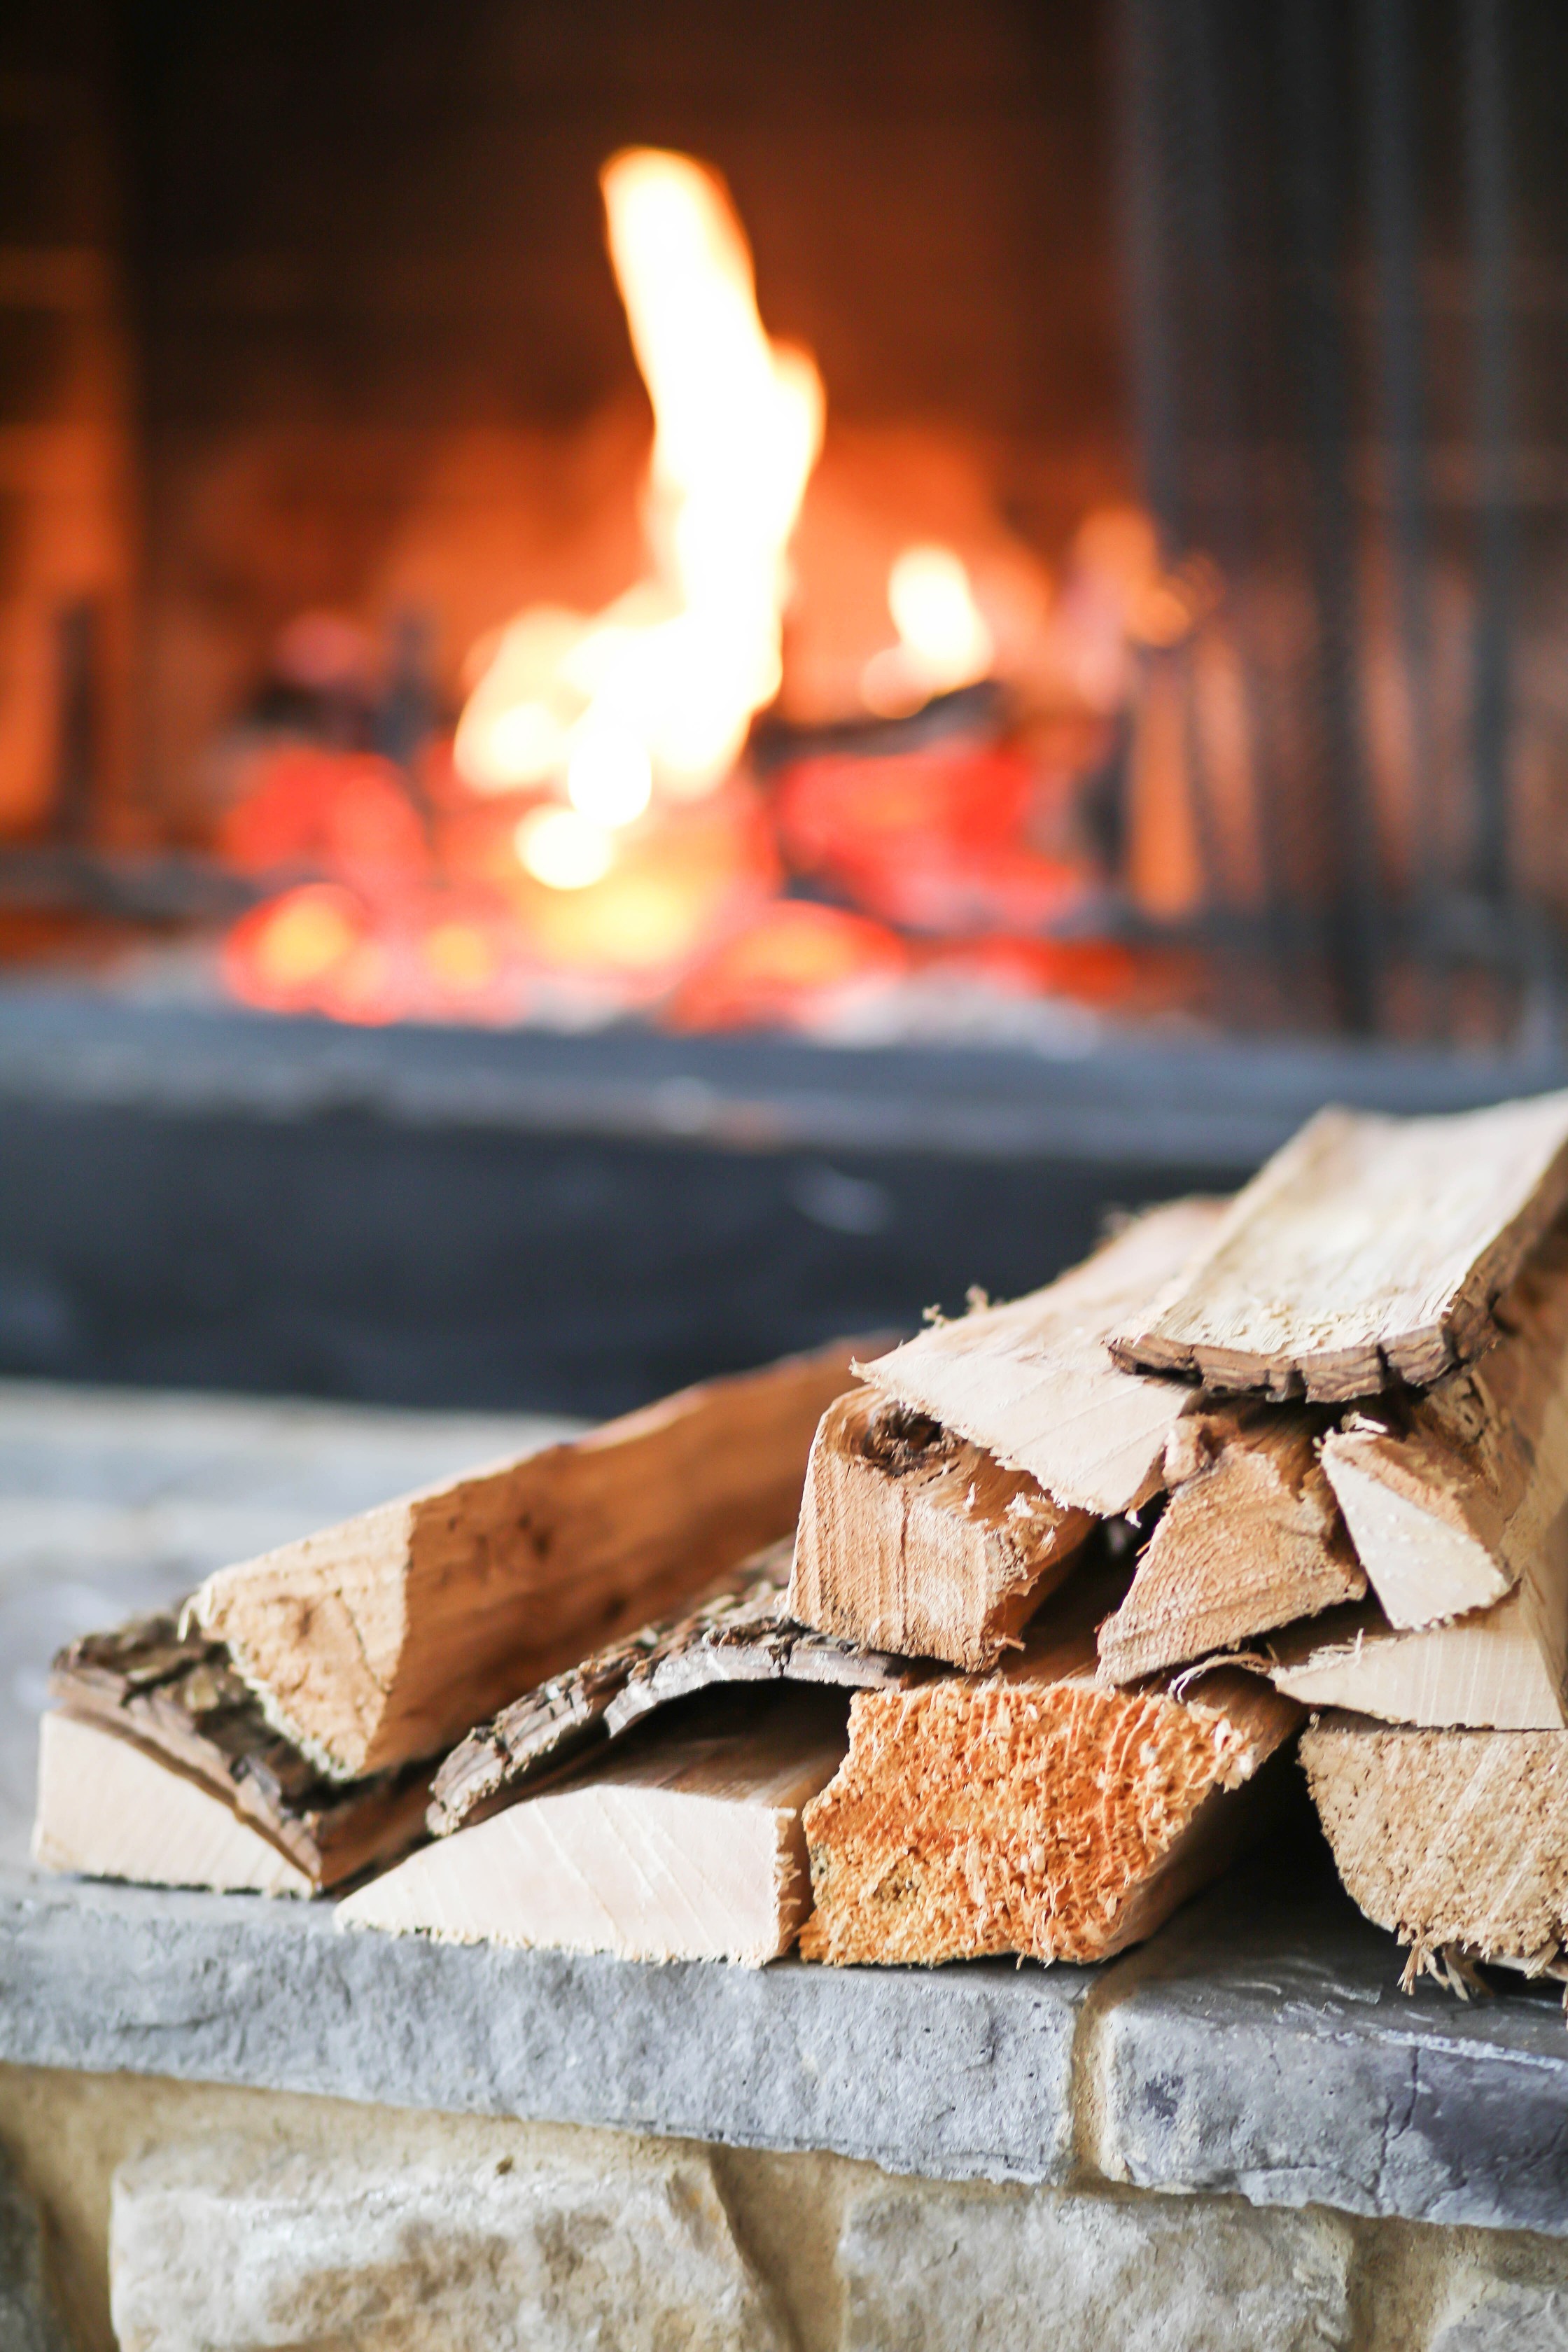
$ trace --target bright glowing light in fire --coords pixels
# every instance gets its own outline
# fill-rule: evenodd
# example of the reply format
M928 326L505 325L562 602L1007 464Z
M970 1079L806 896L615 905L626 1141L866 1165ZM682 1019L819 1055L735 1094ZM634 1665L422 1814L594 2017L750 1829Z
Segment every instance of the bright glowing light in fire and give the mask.
M888 585L889 610L899 634L899 645L874 656L862 677L862 695L869 709L894 717L918 708L933 696L973 685L990 674L996 652L992 633L973 597L968 572L961 558L950 548L931 543L904 549L890 565Z
M821 442L825 396L810 356L768 340L758 314L749 247L721 181L682 155L641 149L615 157L602 173L611 257L656 421L645 520L655 572L594 619L542 606L510 623L464 711L454 747L460 773L478 791L506 791L551 780L564 785L573 824L613 828L635 821L655 793L687 799L710 792L733 767L753 715L778 692L788 543ZM538 878L555 881L556 853L537 845L589 836L539 831L531 818L519 832L519 856ZM555 887L583 886L580 862L562 855L574 877Z
M611 834L602 825L572 808L549 805L531 810L519 824L513 839L521 865L534 879L554 889L570 890L586 887L603 879L614 863L615 850Z
M633 731L602 724L584 725L576 730L566 770L566 794L574 809L602 825L616 827L635 821L649 805L653 790L652 768L647 751Z

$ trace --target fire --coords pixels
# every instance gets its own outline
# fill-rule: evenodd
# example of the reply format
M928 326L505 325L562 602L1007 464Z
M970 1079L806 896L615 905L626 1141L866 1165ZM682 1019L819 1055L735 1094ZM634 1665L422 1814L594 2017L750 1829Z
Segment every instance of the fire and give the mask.
M689 157L638 149L613 158L602 173L610 255L656 423L644 517L652 572L596 617L543 606L522 614L504 630L461 716L454 752L460 773L476 791L502 793L548 783L568 804L534 812L518 830L519 859L536 879L568 889L602 878L616 859L615 836L654 801L701 798L733 769L753 715L778 693L789 541L820 446L826 409L821 381L809 355L769 340L758 313L750 250L721 180Z
M975 684L991 674L996 651L992 633L974 599L967 569L959 555L948 547L933 544L907 547L891 563L888 582L888 607L899 635L899 644L873 656L862 677L862 695L868 709L893 718L915 710L934 696Z

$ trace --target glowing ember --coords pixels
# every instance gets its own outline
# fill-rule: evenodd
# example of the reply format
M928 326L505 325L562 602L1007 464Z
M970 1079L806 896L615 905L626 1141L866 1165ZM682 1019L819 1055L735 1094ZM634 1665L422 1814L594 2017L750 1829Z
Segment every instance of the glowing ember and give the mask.
M526 820L517 845L528 872L556 887L579 887L607 871L607 855L590 875L587 824L612 831L636 821L656 795L684 800L708 793L732 770L753 715L778 693L788 543L821 440L825 407L820 379L808 355L769 341L758 315L749 247L718 176L681 155L638 149L614 158L602 173L611 257L657 423L645 515L654 573L593 619L550 606L527 611L505 630L459 721L454 755L460 773L475 790L503 793L547 782L563 789L578 827Z

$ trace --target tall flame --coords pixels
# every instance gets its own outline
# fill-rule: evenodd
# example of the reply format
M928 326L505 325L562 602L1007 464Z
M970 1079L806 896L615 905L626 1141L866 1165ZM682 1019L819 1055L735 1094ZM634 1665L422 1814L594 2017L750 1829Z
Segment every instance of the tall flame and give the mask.
M752 716L778 692L788 544L821 443L826 404L819 374L807 353L770 341L758 316L751 258L742 226L719 176L685 156L650 149L618 154L601 173L611 257L656 424L645 517L653 573L594 618L539 606L510 624L461 716L455 750L460 773L481 792L554 781L565 794L584 838L574 863L555 826L550 859L530 856L548 836L520 830L519 855L544 881L595 868L587 837L631 822L657 792L672 798L697 798L724 779L742 747Z

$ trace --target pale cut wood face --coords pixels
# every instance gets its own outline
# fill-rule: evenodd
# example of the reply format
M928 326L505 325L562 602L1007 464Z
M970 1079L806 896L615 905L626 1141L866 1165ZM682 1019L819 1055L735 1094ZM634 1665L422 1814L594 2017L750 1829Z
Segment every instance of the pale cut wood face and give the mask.
M809 1906L809 1876L800 1816L805 1803L829 1781L846 1754L845 1700L827 1692L791 1689L762 1694L720 1727L654 1722L557 1786L436 1842L343 1903L344 1925L469 1940L608 1952L631 1959L711 1958L759 1965L788 1949Z
M1500 1732L1458 1728L1394 1728L1329 1715L1303 1734L1301 1755L1311 1793L1342 1880L1362 1911L1413 1948L1412 1973L1436 1963L1451 1947L1464 1956L1560 1973L1568 1939L1568 1729Z
M1184 1422L1165 1450L1171 1496L1123 1603L1099 1631L1101 1670L1124 1683L1254 1641L1273 1629L1365 1595L1366 1584L1315 1451L1325 1416L1310 1408L1254 1405L1215 1409Z
M113 1732L59 1712L42 1717L33 1859L42 1868L148 1885L309 1896L316 1890L311 1877L217 1794Z
M1491 1309L1568 1199L1568 1094L1440 1118L1397 1119L1333 1109L1320 1112L1246 1187L1205 1247L1142 1316L1125 1318L1114 1338L1117 1356L1129 1366L1195 1374L1212 1386L1338 1402L1372 1395L1400 1381L1424 1386L1479 1352L1496 1335Z

